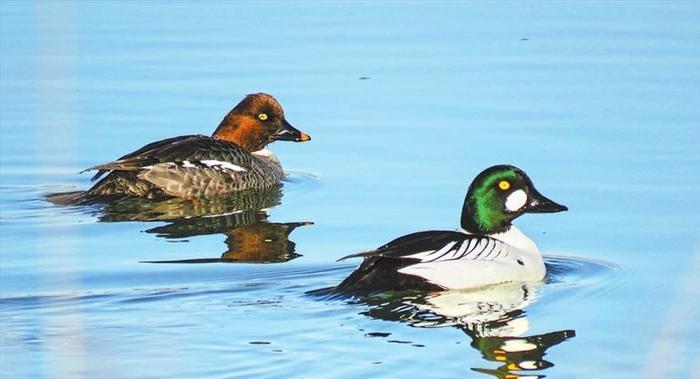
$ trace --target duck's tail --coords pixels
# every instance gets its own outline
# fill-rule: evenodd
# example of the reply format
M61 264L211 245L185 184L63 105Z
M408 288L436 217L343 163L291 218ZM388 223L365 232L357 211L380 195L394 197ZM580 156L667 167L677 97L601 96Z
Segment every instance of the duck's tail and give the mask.
M45 199L55 205L61 205L65 206L72 205L77 205L86 202L86 191L71 191L73 192L54 193L46 195Z
M121 200L126 197L122 195L95 195L86 191L72 191L70 192L54 193L45 195L45 200L55 205L63 206L82 205L86 205L102 203L108 203Z

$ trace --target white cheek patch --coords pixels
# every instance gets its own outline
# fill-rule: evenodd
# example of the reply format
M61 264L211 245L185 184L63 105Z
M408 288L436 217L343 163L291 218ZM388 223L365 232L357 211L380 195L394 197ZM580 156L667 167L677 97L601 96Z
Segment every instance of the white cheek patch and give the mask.
M214 160L201 160L200 162L205 165L209 167L235 171L243 172L247 171L247 169L243 167L233 164L229 162Z
M506 198L505 205L506 209L510 212L515 212L519 210L526 204L527 200L527 194L522 190L517 190L512 193Z

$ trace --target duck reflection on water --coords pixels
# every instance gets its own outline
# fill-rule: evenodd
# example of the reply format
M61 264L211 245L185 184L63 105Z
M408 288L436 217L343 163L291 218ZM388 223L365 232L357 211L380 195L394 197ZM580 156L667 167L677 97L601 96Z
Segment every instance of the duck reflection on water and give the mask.
M414 327L428 328L443 327L454 327L463 331L471 340L470 346L478 350L487 361L500 363L497 368L472 367L473 371L490 375L497 378L544 378L538 371L551 367L555 364L544 359L548 349L575 336L575 330L562 330L539 334L528 334L531 323L524 308L537 299L537 289L543 284L519 283L508 284L492 286L474 290L452 290L428 293L416 291L386 292L353 298L369 307L362 314L375 319L404 322Z
M150 260L145 263L213 263L218 262L265 263L286 262L302 255L295 253L295 243L289 240L289 236L297 227L314 224L309 221L281 223L269 222L267 210L279 204L282 196L281 188L278 186L271 189L242 191L231 196L209 199L182 199L176 198L159 201L137 198L130 198L118 202L100 205L96 210L99 222L146 221L159 221L167 223L144 231L166 239L183 239L201 235L224 234L227 250L216 258L210 257L173 260Z
M285 262L302 256L295 252L295 243L289 240L289 234L297 227L314 224L310 222L271 223L267 221L267 214L263 212L258 212L253 215L254 219L251 223L245 224L222 231L226 236L225 242L227 246L227 251L223 252L220 258L201 258L174 260L144 261L144 263L206 263L227 262L250 263L270 263ZM192 224L185 222L190 220L177 220L171 224L146 230L149 233L157 233L160 237L173 238L187 237L192 234L180 234L184 228L188 233L192 231ZM230 224L231 215L222 217L227 220L213 220L216 223Z

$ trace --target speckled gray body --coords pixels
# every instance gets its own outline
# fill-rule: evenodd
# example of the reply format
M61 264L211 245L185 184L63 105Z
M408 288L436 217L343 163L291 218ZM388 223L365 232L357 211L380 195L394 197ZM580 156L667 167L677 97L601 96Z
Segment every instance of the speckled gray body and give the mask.
M152 143L115 161L89 168L99 170L93 180L110 171L108 175L86 192L85 197L108 197L131 196L151 198L175 197L186 198L208 198L228 193L249 189L262 189L271 187L279 183L284 175L280 163L274 155L268 151L250 153L236 144L200 135L191 135L172 138Z

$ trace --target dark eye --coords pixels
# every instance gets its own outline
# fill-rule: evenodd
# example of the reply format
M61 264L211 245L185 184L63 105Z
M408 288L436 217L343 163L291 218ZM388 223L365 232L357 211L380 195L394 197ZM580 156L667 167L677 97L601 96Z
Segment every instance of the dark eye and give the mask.
M259 120L264 121L266 121L268 119L268 115L265 113L262 113L258 114L258 116Z

